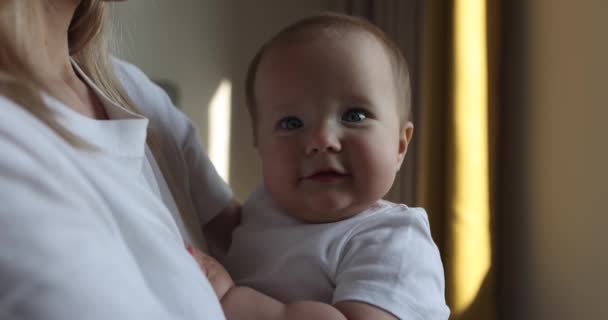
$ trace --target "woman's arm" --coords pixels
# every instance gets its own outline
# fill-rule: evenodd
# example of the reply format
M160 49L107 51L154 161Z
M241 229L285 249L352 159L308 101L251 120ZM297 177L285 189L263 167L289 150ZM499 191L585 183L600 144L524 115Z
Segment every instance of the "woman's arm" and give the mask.
M137 67L118 59L113 59L117 73L130 98L136 103L140 110L150 121L157 135L160 156L156 154L157 160L166 180L168 173L172 176L168 183L186 225L194 240L202 240L204 235L206 241L212 241L217 248L222 248L227 246L233 227L239 220L239 205L234 199L231 189L219 175L204 150L198 130L190 119L176 107L165 92L155 84ZM210 231L212 235L202 234ZM198 245L203 245L194 241Z
M225 255L230 247L232 237L232 233L236 227L240 224L241 218L241 207L239 203L235 201L233 201L214 218L206 225L203 228L203 232L209 248L211 255L217 258Z

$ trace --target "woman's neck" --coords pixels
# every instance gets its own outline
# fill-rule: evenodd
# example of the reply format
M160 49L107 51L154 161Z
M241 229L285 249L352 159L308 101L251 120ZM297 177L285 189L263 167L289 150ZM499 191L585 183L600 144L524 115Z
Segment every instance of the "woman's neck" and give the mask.
M68 41L68 29L75 11L80 1L70 0L54 0L52 1L41 1L42 7L40 20L42 29L41 40L41 50L37 52L36 60L37 68L41 71L44 79L56 81L63 81L67 84L79 80L71 65Z
M71 21L80 0L54 0L52 1L42 1L41 20L41 49L34 58L35 67L39 72L44 86L50 90L53 95L69 107L86 116L97 119L107 119L107 115L98 98L77 74L72 66L69 50L68 31Z

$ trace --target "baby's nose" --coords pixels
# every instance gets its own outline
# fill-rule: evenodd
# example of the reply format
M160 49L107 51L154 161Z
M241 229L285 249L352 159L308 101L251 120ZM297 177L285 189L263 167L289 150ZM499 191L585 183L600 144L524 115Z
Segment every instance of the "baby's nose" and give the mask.
M337 133L330 128L319 128L310 134L307 142L306 151L307 154L313 154L323 152L341 152L341 143Z

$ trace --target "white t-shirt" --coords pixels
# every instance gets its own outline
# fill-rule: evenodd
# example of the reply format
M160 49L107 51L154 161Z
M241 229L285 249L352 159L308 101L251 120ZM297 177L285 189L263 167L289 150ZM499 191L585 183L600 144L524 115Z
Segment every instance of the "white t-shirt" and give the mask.
M68 130L96 147L97 151L74 148L27 111L5 97L0 96L0 243L0 319L118 319L224 319L221 308L210 285L184 247L184 241L200 242L200 237L187 230L197 230L228 205L232 198L231 191L214 170L203 150L193 125L170 101L167 95L134 66L115 60L117 73L129 96L140 109L141 115L127 111L102 95L79 69L74 67L97 92L111 120L100 121L84 117L51 97L45 95L45 100ZM155 161L146 145L146 131L150 121L160 137L160 144L177 182L177 190L190 200L187 212L179 212ZM201 223L191 228L184 227L193 221Z
M347 300L362 301L386 310L401 319L448 320L449 310L445 303L443 268L438 250L431 237L428 219L424 210L380 200L371 208L351 218L334 223L316 224L304 224L280 212L263 187L255 191L243 207L242 224L234 231L232 245L224 262L226 267L237 284L251 287L286 303L304 300L313 300L332 304Z

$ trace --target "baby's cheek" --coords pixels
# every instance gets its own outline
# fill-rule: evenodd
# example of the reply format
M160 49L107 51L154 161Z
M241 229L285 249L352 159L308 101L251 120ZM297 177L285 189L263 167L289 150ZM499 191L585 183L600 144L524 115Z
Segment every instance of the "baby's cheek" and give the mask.
M351 159L359 163L359 166L368 170L376 170L378 167L386 164L387 150L385 143L385 141L381 141L369 139L365 140L361 139L363 140L355 141L352 145L352 152Z
M394 182L397 166L397 152L390 152L390 146L369 142L360 144L360 150L359 155L355 159L358 163L358 170L361 176L360 183L360 188L364 189L364 192L376 198L381 198L386 194Z
M265 161L263 170L264 182L267 189L272 193L275 198L280 197L285 197L286 193L293 189L294 181L296 178L293 162L287 159L277 157L277 158L272 161Z
M264 183L268 189L273 189L271 190L279 189L284 182L285 184L284 179L285 175L280 165L281 164L275 165L269 164L271 165L265 165L264 171L263 176L264 174Z

